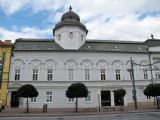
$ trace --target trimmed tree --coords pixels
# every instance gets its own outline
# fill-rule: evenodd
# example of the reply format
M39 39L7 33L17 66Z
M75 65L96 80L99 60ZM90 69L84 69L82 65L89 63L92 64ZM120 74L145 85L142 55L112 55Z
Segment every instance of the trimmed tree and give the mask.
M150 84L144 89L143 93L144 91L144 95L146 95L148 97L156 97L157 102L157 106L158 110L160 106L159 105L159 101L158 96L160 96L160 84Z
M126 93L125 89L119 89L114 91L115 95L115 97L118 101L120 104L122 110L123 110L122 106L123 106L124 97L126 94Z
M78 112L78 98L87 97L88 95L88 90L86 86L82 83L75 83L71 84L68 88L66 92L66 96L69 98L76 98L76 105L75 112Z
M36 96L38 96L38 92L34 86L29 84L28 84L21 86L17 91L17 93L18 97L22 97L27 98L26 104L27 106L26 112L29 113L29 109L28 98L38 97Z

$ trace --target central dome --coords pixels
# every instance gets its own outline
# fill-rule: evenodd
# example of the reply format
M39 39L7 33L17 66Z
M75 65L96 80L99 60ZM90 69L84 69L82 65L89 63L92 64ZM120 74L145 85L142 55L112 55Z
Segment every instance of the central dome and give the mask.
M80 21L80 18L75 12L71 11L71 8L70 11L69 11L64 14L63 15L61 19L61 21L68 20L75 20Z
M80 19L79 15L78 15L74 12L72 11L72 7L70 5L69 11L64 14L63 15L61 19L61 21L67 20L71 19L69 20L75 20L80 21Z
M55 30L60 28L64 26L78 26L83 29L86 33L87 35L88 30L87 30L85 25L80 22L80 18L79 15L72 11L72 7L70 5L69 11L63 14L61 18L61 21L55 25L55 28L53 30L53 35L55 32Z

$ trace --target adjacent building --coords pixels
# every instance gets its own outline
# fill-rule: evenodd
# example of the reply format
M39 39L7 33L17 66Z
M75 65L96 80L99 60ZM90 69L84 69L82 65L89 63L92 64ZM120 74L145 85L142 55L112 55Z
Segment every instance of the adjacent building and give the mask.
M1 107L4 108L7 102L7 89L9 77L9 70L10 64L10 60L12 45L10 40L5 40L5 42L4 42L0 40L0 109Z
M87 39L87 35L88 31L85 25L81 23L79 16L70 8L68 12L64 13L59 23L55 25L53 31L54 39L25 39L21 38L16 40L14 45L13 54L11 61L9 86L8 91L8 107L25 107L26 99L20 99L16 96L16 92L19 87L25 84L31 84L35 86L39 93L39 97L30 99L30 107L35 108L40 108L47 103L49 108L74 108L74 99L68 99L65 94L66 91L69 85L76 82L83 82L88 88L89 92L88 97L79 99L79 106L80 108L112 106L119 106L119 101L115 98L114 91L122 88L126 90L126 95L122 103L126 106L133 105L133 83L130 76L131 62L131 57L135 66L133 66L134 71L134 75L138 104L143 104L154 101L152 99L148 99L143 95L143 91L146 86L151 83L160 83L160 65L158 61L160 60L160 40L152 38L143 42L128 41Z

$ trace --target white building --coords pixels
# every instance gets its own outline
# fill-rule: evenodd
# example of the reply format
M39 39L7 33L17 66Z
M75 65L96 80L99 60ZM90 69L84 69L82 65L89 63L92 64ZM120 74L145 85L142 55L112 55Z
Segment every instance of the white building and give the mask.
M152 71L149 65L159 60L160 60L160 40L152 38L144 42L118 41L103 40L90 40L86 38L88 30L86 28L80 21L79 16L70 9L70 10L63 15L60 22L56 24L53 33L55 37L55 40L51 39L23 39L21 38L16 40L14 45L13 54L10 67L10 77L8 91L8 107L25 107L25 99L19 100L16 96L16 90L22 85L27 84L31 84L35 86L39 93L38 97L30 100L30 107L35 108L40 108L47 103L49 108L74 108L74 103L73 99L68 99L65 94L66 91L69 85L76 82L82 82L88 87L89 93L88 98L79 98L79 107L82 108L93 107L114 106L119 105L114 96L114 90L122 88L126 90L126 95L124 99L124 105L127 106L133 103L132 93L133 87L132 81L130 77L129 69L131 69L131 62L130 58L132 57L134 63L138 63L134 67L134 71L137 99L138 103L144 103L153 101L152 99L148 99L143 94L144 87L152 82L156 83L160 82L160 68L159 63L151 65Z

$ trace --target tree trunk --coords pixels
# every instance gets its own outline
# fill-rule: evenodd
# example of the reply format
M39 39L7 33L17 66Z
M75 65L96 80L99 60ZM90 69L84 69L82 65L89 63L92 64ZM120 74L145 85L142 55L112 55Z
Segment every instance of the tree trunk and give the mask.
M29 107L28 96L27 99L26 104L27 106L26 113L29 113Z
M78 98L76 98L76 109L75 111L77 114L78 110Z

